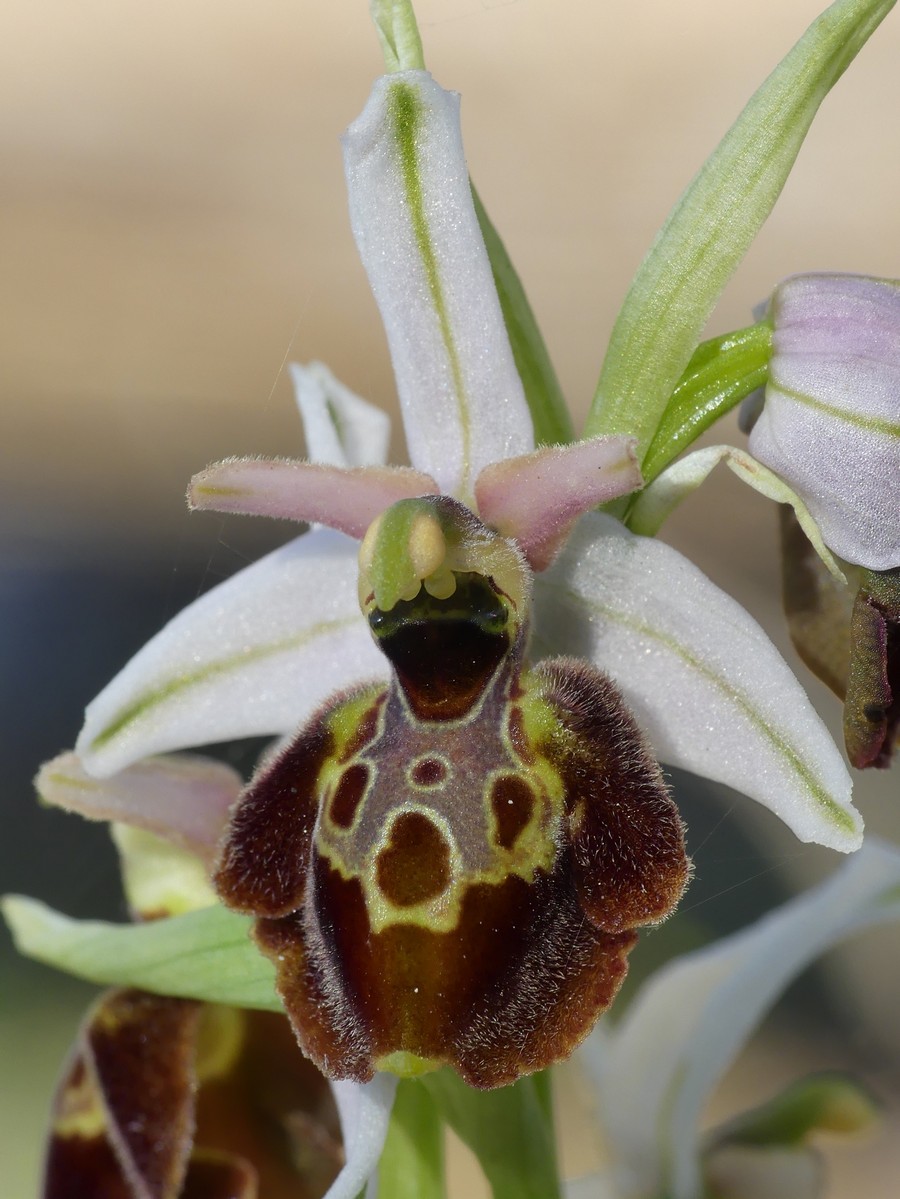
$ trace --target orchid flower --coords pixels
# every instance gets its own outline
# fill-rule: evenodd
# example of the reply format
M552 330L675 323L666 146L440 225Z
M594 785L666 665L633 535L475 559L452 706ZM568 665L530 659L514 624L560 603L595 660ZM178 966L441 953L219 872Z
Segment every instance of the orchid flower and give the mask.
M365 444L373 417L320 367L293 369L312 462L230 460L197 475L189 493L194 507L296 518L334 527L313 529L210 592L175 618L91 704L76 748L90 773L104 777L147 755L256 734L286 734L303 724L333 691L388 674L358 607L356 543L393 503L443 493L469 505L483 523L516 542L534 571L535 638L540 654L573 653L609 673L664 761L727 783L772 808L801 837L846 851L858 847L861 824L849 805L850 783L839 755L794 677L757 624L676 551L658 541L632 535L617 520L590 510L639 484L628 439L603 437L534 451L532 419L518 379L468 186L458 129L457 100L421 72L405 72L379 80L364 114L344 139L351 217L384 319L398 380L412 468L363 465L352 449ZM427 279L440 262L441 291ZM412 558L407 586L420 585Z
M459 1124L492 1161L473 1113L512 1094L519 1124L513 1153L547 1134L540 1070L571 1053L615 995L638 927L664 919L689 878L681 822L654 757L732 786L775 812L800 837L847 853L860 847L862 830L842 758L788 667L753 618L673 549L616 519L653 500L643 488L685 440L683 373L691 371L700 330L719 292L774 202L820 101L891 6L890 0L836 0L759 90L675 210L635 280L613 334L585 439L568 444L570 425L520 283L469 181L460 138L458 99L429 76L408 2L372 4L390 68L343 139L351 224L388 335L411 466L386 465L387 421L318 364L293 369L309 460L227 460L195 476L188 498L195 508L295 519L314 527L193 603L145 646L89 707L76 752L47 766L38 783L46 799L93 817L130 823L186 849L209 871L221 901L129 927L74 922L18 897L4 910L24 951L95 980L184 1000L287 1013L302 1049L334 1083L348 1160L328 1199L352 1199L376 1167L397 1088L396 1131L418 1074L434 1113ZM209 762L169 757L170 751L264 733L280 739L237 799L233 778ZM557 1190L550 1151L532 1183L543 1199ZM740 345L766 360L770 337L752 333ZM460 1076L480 1089L513 1087L459 1101Z
M738 340L741 353L727 370L717 358L719 373L712 384L707 361L681 384L688 395L711 385L729 403L759 381L757 359L745 360L751 333L768 347L764 397L751 396L744 406L752 423L748 452L727 446L709 447L693 452L662 471L632 507L630 526L645 533L656 532L670 513L723 459L744 482L790 509L783 537L784 588L792 637L803 659L845 702L845 745L853 766L888 765L900 715L900 684L896 672L900 601L896 574L900 565L900 407L900 292L896 281L835 274L798 275L780 284L760 313L760 324ZM804 531L810 550L793 530L795 523Z
M773 323L773 353L762 411L751 430L749 447L759 460L789 483L802 498L821 531L823 541L848 564L847 573L854 575L856 598L848 597L846 619L829 617L821 602L834 590L820 580L811 590L785 554L785 590L795 612L791 633L806 658L821 661L838 637L846 644L846 665L827 664L824 679L845 699L844 730L848 759L857 767L888 765L900 720L900 366L900 283L893 281L842 275L811 275L786 280L773 294L767 318ZM817 612L824 629L809 629L809 619ZM807 627L801 629L795 613L802 608ZM821 576L820 568L810 562L806 572Z
M844 275L804 275L785 280L773 293L767 316L773 327L773 349L763 409L750 434L749 447L754 456L786 481L804 501L831 550L846 561L880 572L900 565L900 282Z
M375 1169L384 1143L395 1080L384 1074L367 1087L330 1084L338 1112L329 1101L327 1080L298 1051L283 1013L244 1007L241 995L222 994L223 1004L168 997L164 981L160 993L132 987L104 991L87 1015L55 1098L42 1191L43 1199L75 1195L137 1194L166 1199L188 1194L192 1199L319 1199L354 1199ZM125 894L133 917L149 930L167 918L214 909L218 901L208 879L209 862L229 809L241 791L241 778L227 765L188 755L146 760L104 782L90 778L72 753L63 755L43 767L36 785L46 802L109 821L119 854ZM166 841L146 829L162 826L170 831ZM343 1154L336 1134L338 1113L344 1141ZM177 811L188 815L177 823L171 816ZM123 813L132 823L116 822Z
M780 1099L701 1136L698 1124L714 1086L777 997L812 961L854 932L900 919L900 851L868 838L862 850L819 886L800 895L741 932L682 957L656 972L641 987L622 1018L612 1029L599 1025L585 1045L581 1060L592 1083L612 1162L608 1177L584 1181L572 1194L597 1199L608 1194L619 1199L692 1199L705 1192L727 1199L759 1194L811 1199L822 1194L820 1173L805 1139L818 1128L849 1131L871 1120L870 1102L848 1083L838 1081L793 1087Z
M252 1199L262 1193L269 1199L315 1199L336 1179L342 1159L337 1133L337 1119L325 1079L295 1050L288 1022L273 1012L250 1012L126 988L105 991L88 1012L55 1098L42 1191L49 1199L69 1195L191 1195L192 1199ZM147 832L113 824L113 835L120 855L127 899L135 920L155 920L178 912L200 910L217 902L197 857ZM152 793L145 771L140 779L145 795ZM72 770L71 760L55 766L56 771ZM156 778L162 795L166 791L164 778Z

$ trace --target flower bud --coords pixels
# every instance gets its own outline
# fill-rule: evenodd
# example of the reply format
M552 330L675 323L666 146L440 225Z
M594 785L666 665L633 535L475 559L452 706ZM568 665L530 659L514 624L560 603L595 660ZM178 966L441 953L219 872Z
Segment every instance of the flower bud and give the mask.
M782 477L803 499L831 549L846 561L882 572L900 564L900 282L859 276L823 274L790 277L775 290L768 310L774 333L765 404L748 443L752 455Z

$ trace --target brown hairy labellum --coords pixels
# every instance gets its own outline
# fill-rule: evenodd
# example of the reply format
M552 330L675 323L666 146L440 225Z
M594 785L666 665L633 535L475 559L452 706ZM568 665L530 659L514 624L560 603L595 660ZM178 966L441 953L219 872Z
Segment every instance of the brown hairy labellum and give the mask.
M324 1194L342 1164L336 1115L325 1078L299 1054L287 1020L275 1013L247 1012L127 989L105 992L90 1011L55 1098L41 1199L309 1199Z
M453 500L443 497L397 503L363 544L360 596L376 640L394 667L390 683L360 688L323 708L284 752L252 781L234 810L214 881L226 904L256 917L256 941L276 966L279 990L303 1051L330 1077L366 1080L381 1068L408 1076L448 1064L473 1086L497 1087L568 1056L610 1003L623 979L636 927L662 919L678 901L689 874L681 822L658 768L614 686L596 670L572 659L556 659L525 669L529 573L518 550ZM392 573L380 571L378 555L394 553Z

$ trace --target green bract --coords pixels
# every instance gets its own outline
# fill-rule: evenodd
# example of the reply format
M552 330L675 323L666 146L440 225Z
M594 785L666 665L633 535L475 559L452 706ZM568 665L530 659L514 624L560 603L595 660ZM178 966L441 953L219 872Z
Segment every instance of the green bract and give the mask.
M627 432L638 437L641 463L665 412L671 395L691 357L714 304L776 202L819 105L894 4L895 0L839 0L822 14L759 89L677 203L636 274L613 330L584 434Z

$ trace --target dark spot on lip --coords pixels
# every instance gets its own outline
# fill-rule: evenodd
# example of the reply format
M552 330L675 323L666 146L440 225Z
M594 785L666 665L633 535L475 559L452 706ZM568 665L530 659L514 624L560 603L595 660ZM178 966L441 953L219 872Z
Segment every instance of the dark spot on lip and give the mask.
M448 775L447 764L437 757L422 757L413 763L410 772L410 777L414 785L421 787L434 787L444 782Z
M501 848L510 850L530 820L534 809L535 798L533 790L526 780L514 774L506 774L495 779L491 786L491 802L496 824L496 841Z
M450 880L450 851L445 836L427 816L419 812L400 813L393 823L388 843L379 854L376 867L378 885L385 898L398 907L411 907L435 897L445 890Z
M329 804L329 814L332 822L341 828L350 829L369 782L369 767L364 763L355 763L342 773Z

